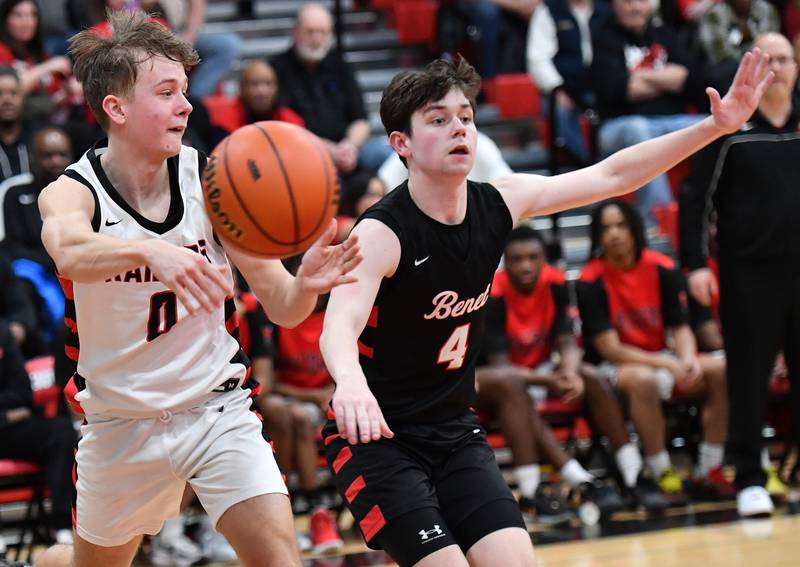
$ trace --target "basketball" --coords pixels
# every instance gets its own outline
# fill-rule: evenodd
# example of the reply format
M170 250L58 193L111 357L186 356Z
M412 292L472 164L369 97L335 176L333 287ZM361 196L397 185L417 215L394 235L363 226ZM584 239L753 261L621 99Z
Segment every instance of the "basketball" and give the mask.
M242 127L224 139L212 152L204 172L202 182L207 210L216 234L243 252L266 258L284 258L298 254L309 248L328 226L338 209L339 199L338 179L334 165L321 140L304 128L281 121L262 121Z

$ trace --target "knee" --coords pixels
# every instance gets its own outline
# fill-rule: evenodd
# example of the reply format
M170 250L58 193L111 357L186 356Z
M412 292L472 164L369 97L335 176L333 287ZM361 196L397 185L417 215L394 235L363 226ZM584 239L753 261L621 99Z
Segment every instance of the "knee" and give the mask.
M639 116L632 116L627 118L622 130L622 138L625 148L652 138L652 132L648 121L645 117Z
M313 426L311 416L302 403L294 403L291 407L291 416L293 427L299 436L307 437L313 435Z
M658 400L659 396L657 376L653 368L642 366L636 366L625 369L621 371L619 384L622 391L630 398L634 398L640 400Z

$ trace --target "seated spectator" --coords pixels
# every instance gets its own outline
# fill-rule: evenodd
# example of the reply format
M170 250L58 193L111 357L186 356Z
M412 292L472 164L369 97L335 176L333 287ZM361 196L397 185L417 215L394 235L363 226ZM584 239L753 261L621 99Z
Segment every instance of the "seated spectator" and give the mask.
M468 176L469 179L478 182L488 182L513 172L506 162L496 143L487 135L478 130L475 160ZM377 174L389 192L394 189L408 178L408 169L396 153L392 152L390 156L383 162Z
M709 62L714 68L715 78L718 88L727 89L732 82L741 57L750 50L755 39L765 33L780 30L780 21L775 7L766 0L724 0L710 7L699 21L698 37L703 50Z
M72 476L77 438L70 419L65 417L45 418L34 405L30 379L24 367L24 362L13 333L5 324L0 323L0 434L4 437L0 447L0 458L26 460L34 462L42 468L46 485L49 491L52 507L50 528L58 543L72 543L72 515L71 508L74 492Z
M22 258L37 262L55 274L55 268L41 241L42 220L38 209L37 200L41 190L59 177L73 160L71 143L65 132L59 128L49 127L38 131L32 138L31 149L31 173L22 174L8 179L0 185L0 246L12 260Z
M393 151L384 137L370 139L370 127L364 105L363 94L350 67L333 47L333 19L327 8L320 3L310 2L300 7L292 34L294 44L286 51L271 60L280 84L279 103L291 108L303 118L308 129L323 140L340 174L349 175L359 167L375 172Z
M37 4L32 0L4 0L0 6L0 65L11 65L17 70L24 93L28 95L26 113L32 119L47 121L60 109L66 109L83 103L82 91L72 75L72 66L70 60L64 56L49 57L44 49ZM66 120L66 115L57 119L62 122Z
M236 108L238 121L235 126L236 128L262 120L276 120L288 122L305 127L305 122L294 110L278 103L279 83L273 67L265 61L255 60L247 64L241 72L239 83L239 95Z
M783 35L785 35L793 45L797 46L797 41L800 36L800 0L788 0L785 4L782 16L781 28Z
M613 0L613 15L593 38L593 58L591 73L597 99L597 108L602 120L598 133L599 150L603 156L632 145L688 126L701 119L703 115L687 115L688 105L704 85L703 77L678 41L676 35L670 28L655 25L651 20L652 8L649 0ZM652 211L653 206L672 202L672 195L666 175L661 175L635 193L637 206L648 228L657 226Z
M0 324L8 328L16 342L27 358L35 355L42 354L44 341L38 326L36 307L32 299L32 295L24 280L20 279L15 273L11 264L5 256L0 254L0 307Z
M477 33L475 33L477 53L474 58L476 67L484 79L491 79L499 73L507 73L524 72L525 62L521 56L528 31L528 25L534 12L542 0L458 0L457 5L466 15L471 25L475 27Z
M592 37L610 16L610 8L601 0L546 0L534 12L529 28L527 48L528 71L541 93L543 108L548 109L552 92L556 89L556 124L552 125L563 139L566 150L582 164L587 164L591 159L580 125L580 119L585 109L594 105L594 95L589 78L589 70L592 60Z
M213 94L219 83L231 70L238 59L241 48L241 40L235 33L227 32L208 33L200 30L205 21L206 0L141 0L137 3L131 3L124 0L94 0L93 14L95 23L94 30L105 35L110 35L111 31L106 18L106 10L116 11L130 8L134 6L147 12L152 12L154 18L177 32L182 38L195 47L202 61L193 70L190 78L188 93L190 97L200 99Z
M382 198L387 192L387 188L378 176L365 171L355 175L350 182L351 190L347 200L342 200L337 218L337 230L336 241L341 242L345 240L355 225L357 219L368 209Z
M488 410L499 418L500 427L511 449L522 506L535 509L540 519L561 518L566 510L564 505L548 491L537 490L540 475L538 463L539 449L581 499L596 503L602 518L622 508L622 501L616 491L598 481L574 459L569 458L535 409L534 400L543 401L548 395L575 403L584 403L598 432L608 437L626 485L633 492L636 502L648 509L663 509L667 503L654 487L639 475L642 460L636 447L630 442L620 408L611 391L596 369L581 363L581 354L572 331L573 322L567 312L569 303L564 274L546 263L544 241L540 234L525 225L512 230L505 247L505 268L496 273L492 287L492 295L487 307L487 327L484 349L488 364L476 369L478 409ZM553 354L558 356L558 364L553 363Z
M693 474L695 497L728 498L736 493L721 471L727 427L727 405L724 357L698 354L696 342L689 325L686 301L686 281L669 258L647 248L641 218L633 207L621 201L611 201L597 207L591 217L591 248L594 257L584 267L576 287L589 361L598 363L610 382L625 399L648 466L664 492L677 496L682 492L682 482L673 467L665 447L666 427L661 403L681 396L702 399L703 441L700 445L698 463Z
M9 66L0 66L0 182L20 174L30 172L30 157L29 153L30 133L30 128L22 115L25 98L17 72Z

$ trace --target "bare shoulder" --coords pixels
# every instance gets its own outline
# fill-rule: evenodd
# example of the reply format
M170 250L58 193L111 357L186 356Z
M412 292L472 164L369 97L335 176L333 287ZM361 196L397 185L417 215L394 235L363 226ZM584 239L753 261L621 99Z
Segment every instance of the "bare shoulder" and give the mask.
M95 202L91 192L84 184L63 175L43 189L39 196L38 201L40 212L43 218L79 213L84 214L90 218L94 213Z
M496 178L491 184L499 191L509 210L514 221L531 216L536 213L539 197L546 184L547 177L533 174L515 173Z
M362 270L366 273L372 273L382 276L391 276L397 268L401 255L401 246L399 238L391 228L379 220L367 218L358 223L353 230L353 234L358 235L359 243L364 260L360 266L356 268L356 271Z

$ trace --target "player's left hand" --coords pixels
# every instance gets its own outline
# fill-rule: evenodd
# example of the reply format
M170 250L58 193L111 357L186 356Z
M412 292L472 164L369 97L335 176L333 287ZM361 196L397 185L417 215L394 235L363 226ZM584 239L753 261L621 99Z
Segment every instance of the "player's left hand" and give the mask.
M556 378L560 387L561 395L562 399L567 402L573 402L577 400L583 395L584 389L584 384L583 380L578 373L559 370L556 374Z
M319 294L326 293L336 286L357 281L355 277L348 275L363 259L360 253L357 235L351 235L342 243L338 245L331 245L337 229L336 220L332 219L328 228L323 234L306 252L297 273L297 278L302 290Z
M738 130L745 121L749 119L755 110L763 94L772 81L774 76L769 67L769 57L757 48L743 56L732 84L726 95L722 98L714 88L708 87L705 92L710 97L711 110L715 126L725 133L730 133Z
M683 374L678 380L680 387L685 390L691 390L696 386L702 375L702 369L698 357L696 356L687 357L681 360L685 370Z

